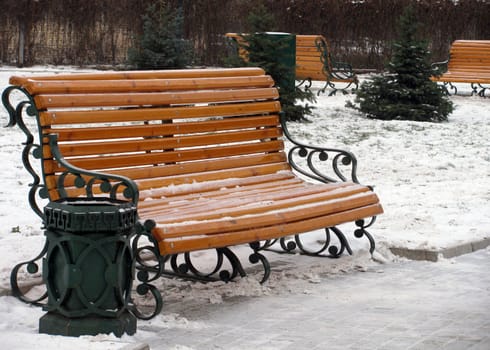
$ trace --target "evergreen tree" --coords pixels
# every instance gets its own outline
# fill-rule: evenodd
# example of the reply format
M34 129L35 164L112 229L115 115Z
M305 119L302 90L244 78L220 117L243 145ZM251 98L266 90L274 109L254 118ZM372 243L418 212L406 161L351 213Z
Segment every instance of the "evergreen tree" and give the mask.
M138 69L159 69L182 68L192 63L193 56L192 45L188 40L184 40L182 35L183 17L176 11L172 11L170 6L162 0L157 3L150 5L147 9L143 17L143 34L139 40L136 48L129 49L128 54L129 63L133 65Z
M417 38L418 24L414 11L411 7L407 7L399 21L398 39L393 46L393 55L387 67L388 72L363 83L357 91L355 101L359 106L348 102L348 106L356 108L371 118L387 120L407 120L437 122L446 121L448 116L453 110L453 104L448 98L443 88L430 80L433 73L430 62L430 54L427 43Z
M295 61L295 54L294 50L290 50L290 40L295 40L294 37L267 34L267 31L275 31L274 19L273 15L269 13L263 5L256 7L246 20L250 28L250 34L243 35L240 45L244 48L247 53L246 57L241 59L239 65L258 66L264 69L267 74L271 75L278 87L282 109L285 114L286 121L301 121L306 119L306 116L312 114L313 106L307 104L316 102L314 94L309 90L305 91L300 89L295 86L295 69L294 64L286 64ZM297 101L303 102L296 105ZM293 57L287 57L287 55L293 55Z

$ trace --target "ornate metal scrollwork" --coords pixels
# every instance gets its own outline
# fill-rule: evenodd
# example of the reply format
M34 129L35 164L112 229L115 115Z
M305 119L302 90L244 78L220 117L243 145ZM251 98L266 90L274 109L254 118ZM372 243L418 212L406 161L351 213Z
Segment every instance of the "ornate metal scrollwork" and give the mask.
M80 189L84 188L86 197L92 199L95 195L94 186L98 185L101 193L108 194L111 199L117 199L117 195L120 193L127 199L134 203L138 203L139 193L136 183L127 177L104 173L89 171L74 166L65 160L58 147L56 133L47 135L52 153L57 162L66 169L62 174L58 176L57 187L60 197L63 198L67 197L67 193L65 189L65 182L70 175L75 177L74 185Z
M269 250L276 251L274 247L278 242L282 252L295 254L296 253L311 256L319 256L333 258L339 258L345 251L350 255L354 254L344 233L337 227L324 228L325 232L325 240L315 240L319 245L318 249L313 250L305 245L303 241L303 234L267 241L262 243L258 250ZM376 217L372 217L366 225L364 220L358 220L355 223L358 228L354 231L354 236L357 238L367 237L369 244L369 250L371 254L374 252L375 246L375 242L373 238L365 229L369 227L374 223ZM336 237L336 241L332 241L332 235Z
M41 218L43 218L42 204L38 201L48 199L48 193L44 184L41 184L40 174L35 170L31 163L31 156L39 160L42 156L42 146L34 143L35 138L24 121L23 116L33 117L37 118L38 114L31 96L23 88L16 86L10 86L4 90L2 97L2 103L9 113L9 121L6 127L11 127L18 125L26 136L26 140L23 144L24 148L22 152L22 161L25 168L32 177L33 181L29 186L31 187L28 195L29 203L34 212ZM10 100L13 92L19 92L22 97L20 101L14 109Z
M288 153L288 161L292 168L301 174L305 176L320 182L327 183L342 181L351 181L355 183L360 183L357 174L357 160L353 153L343 150L305 145L297 141L293 138L288 130L286 120L281 113L281 123L283 130L285 136L291 141L292 145ZM285 238L279 239L282 250L286 252L292 252L298 249L301 253L309 255L324 255L324 251L328 251L330 257L338 257L345 251L352 255L352 251L345 235L338 227L330 227L325 229L326 238L323 245L316 251L310 251L304 248L302 244L300 235L296 235L293 240ZM365 230L375 222L376 217L372 217L366 225L365 220L359 220L355 223L358 228L353 232L356 238L366 237L370 245L370 253L374 252L375 245L374 238ZM317 164L320 163L324 165L329 165L331 169L331 175L325 174ZM272 240L264 243L261 249L266 249L275 244L277 240ZM337 237L338 245L333 245L330 238L332 234ZM302 160L302 162L296 161L296 159Z
M23 288L19 286L18 278L19 274L23 269L24 267L27 272L37 280L41 279L39 266L41 265L41 259L45 256L48 249L48 242L47 239L43 248L39 254L34 258L30 260L17 264L12 270L10 276L10 282L12 290L12 295L22 301L26 303L31 304L37 306L43 306L47 304L43 302L48 296L47 289L38 296L33 298L27 295L29 291L25 291L26 288ZM34 279L32 284L25 283L29 285L40 284L34 282Z
M375 242L373 238L370 233L365 229L368 228L374 224L376 220L376 217L371 217L367 223L366 222L365 220L357 220L355 223L358 228L354 232L355 237L358 238L366 237L368 240L370 244L370 248L369 250L371 254L374 252L375 248Z
M247 275L239 258L229 247L215 249L216 259L212 267L205 271L201 269L193 262L193 258L191 253L174 254L167 258L170 268L162 272L162 275L182 277L187 279L196 280L204 282L222 281L227 282L234 280L237 276L244 277ZM265 273L261 279L260 283L264 283L268 278L270 274L270 265L266 257L258 252L259 243L251 243L250 246L254 251L249 257L249 263L254 264L261 263Z
M304 85L304 90L306 91L310 89L312 85L312 79L310 78L303 79L305 80L300 81L298 85L296 85L296 88L300 88L301 87Z
M325 183L341 181L350 181L359 183L356 173L357 169L357 158L351 153L344 150L305 145L295 140L291 135L288 130L284 116L281 114L281 124L285 135L293 144L288 153L288 160L292 168L298 172L312 179ZM315 164L319 162L324 163L329 161L334 177L324 174ZM307 169L296 161L297 157L306 161Z
M476 94L481 97L485 97L485 92L490 89L490 87L486 87L484 86L480 83L472 83L471 85L472 91L472 95L475 94Z
M163 307L163 300L160 291L151 283L156 280L163 274L164 264L164 258L160 255L156 241L150 231L154 226L154 221L148 220L143 224L139 222L136 225L136 235L132 243L135 270L136 272L135 277L139 284L136 287L136 293L142 297L150 296L152 300L150 302L147 297L143 305L138 305L133 297L130 308L134 315L140 319L148 320L160 313Z
M353 90L358 88L358 80L350 64L345 62L337 62L332 59L328 45L322 38L318 38L315 40L315 44L320 54L320 59L322 63L322 70L326 78L326 82L323 88L320 89L317 93L318 96L326 91L327 87L333 89L329 94L329 96L335 95L339 90L344 94L348 94L348 89L353 85L355 86ZM339 88L335 85L334 81L346 84L346 86Z

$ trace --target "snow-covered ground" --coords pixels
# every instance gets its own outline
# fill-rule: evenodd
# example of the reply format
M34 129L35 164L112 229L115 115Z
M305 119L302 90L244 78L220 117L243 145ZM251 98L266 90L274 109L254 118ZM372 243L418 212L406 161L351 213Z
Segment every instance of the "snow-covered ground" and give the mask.
M344 108L346 101L353 99L353 95L320 96L310 123L290 124L290 131L297 139L307 143L351 150L359 160L358 175L362 183L375 186L385 210L370 231L376 240L377 250L374 262L367 252L367 242L353 239L354 256L346 256L338 260L319 259L311 266L311 259L307 264L300 256L289 257L287 267L273 274L266 285L259 285L255 279L245 279L233 284L195 284L188 282L165 281L164 299L170 301L182 294L204 303L219 303L229 296L249 295L254 296L279 294L285 291L300 290L316 279L319 274L344 272L382 262L388 263L396 259L389 251L391 247L436 250L490 237L490 99L469 95L469 86L461 85L459 89L466 92L467 96L451 96L456 108L447 123L435 124L405 121L382 121L366 119L351 109ZM111 335L75 338L38 335L38 320L43 314L43 310L28 306L7 295L9 291L9 276L12 265L37 255L43 244L43 235L38 217L30 209L27 199L28 184L32 181L21 163L22 142L26 136L17 128L0 128L0 156L5 165L1 170L2 186L0 191L0 342L3 348L20 349L28 346L40 349L64 348L79 349L122 349L126 343L145 342L145 332L138 332L136 336L118 339ZM41 67L20 70L4 67L0 69L0 89L7 87L9 75L43 74L61 69ZM201 325L186 322L180 315L163 313L151 323L164 329L173 326L193 328ZM0 123L6 125L7 112L0 107ZM274 254L269 259L274 263ZM314 89L321 86L318 81ZM140 326L146 322L139 321Z

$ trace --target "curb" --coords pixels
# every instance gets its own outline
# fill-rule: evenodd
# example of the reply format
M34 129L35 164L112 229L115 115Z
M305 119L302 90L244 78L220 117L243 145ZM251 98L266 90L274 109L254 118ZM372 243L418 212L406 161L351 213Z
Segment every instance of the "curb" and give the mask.
M478 250L484 249L490 246L490 237L481 240L462 244L437 250L416 249L402 248L393 247L389 249L393 254L412 260L417 260L421 261L424 260L429 261L436 262L442 258L447 259L466 254L474 252Z
M135 344L129 344L123 347L118 350L150 350L150 348L148 344L144 343L139 343Z

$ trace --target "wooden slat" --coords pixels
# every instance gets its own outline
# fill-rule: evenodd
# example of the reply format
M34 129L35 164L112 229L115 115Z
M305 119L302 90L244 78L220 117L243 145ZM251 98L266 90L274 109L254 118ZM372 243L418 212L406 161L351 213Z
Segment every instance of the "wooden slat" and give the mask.
M237 187L232 188L228 187L221 188L217 190L212 190L203 192L174 195L174 193L163 197L153 198L155 197L146 197L138 203L138 210L143 211L150 210L158 207L162 208L171 205L172 209L178 207L189 207L189 202L193 201L193 203L204 196L207 198L217 199L228 198L231 196L235 196L239 198L260 193L264 193L276 190L279 185L286 191L302 187L311 186L311 184L307 184L295 177L292 178L282 179L271 182L260 183ZM151 198L151 200L144 200L147 198Z
M245 68L215 69L197 69L175 70L162 70L140 71L101 72L91 73L59 74L26 77L18 76L12 76L9 80L9 84L23 86L29 79L40 80L98 80L143 79L166 79L185 78L220 77L229 77L242 76L261 75L265 74L263 69L256 67L243 67Z
M339 198L344 198L362 192L373 193L365 187L356 186L344 187L339 189L335 189L319 186L312 186L310 187L298 188L285 192L278 188L272 191L250 195L243 193L239 196L230 196L227 198L222 198L218 201L213 199L209 200L202 198L196 202L188 203L187 207L181 207L176 210L172 208L153 208L149 210L144 210L139 213L142 215L149 214L161 225L166 223L171 224L193 221L206 221L207 224L215 220L219 220L225 217L232 217L234 222L240 217L268 212L272 211L285 210L303 205L307 206L321 201L326 208L325 200L333 201ZM182 232L177 229L177 233ZM248 221L247 217L243 220Z
M176 79L139 79L131 80L127 79L123 80L60 80L52 81L48 80L28 79L24 86L31 95L44 94L66 94L89 93L107 93L130 92L154 92L171 91L234 88L271 87L275 84L270 76L262 75L264 76L236 77L198 78Z
M286 155L282 152L276 153L253 155L247 155L239 157L209 160L205 160L176 164L168 164L157 166L135 167L115 170L111 170L110 173L116 175L125 176L134 180L161 178L173 176L177 176L184 177L199 173L211 173L215 171L235 171L245 167L279 164L286 164ZM57 175L48 175L45 177L48 190L56 187L56 183ZM150 198L154 195L160 197L162 196L143 189L140 192L140 199ZM65 180L65 185L69 187L74 186L75 176L68 176ZM178 195L166 193L165 196Z
M173 105L200 103L212 103L232 101L249 101L267 99L276 99L279 97L277 89L273 88L257 88L255 89L243 89L216 91L197 91L189 92L161 93L101 94L79 94L63 95L59 94L55 95L38 95L34 97L35 103L38 109L76 107L128 106Z
M202 191L207 191L225 187L228 179L237 179L234 186L241 186L252 181L252 183L263 182L260 177L265 176L264 179L268 179L270 175L274 175L278 172L287 172L278 178L289 177L290 166L286 163L276 163L256 166L219 170L192 174L192 176L186 175L177 175L169 177L150 179L146 179L137 181L139 190L151 190L150 195L157 198L170 194L185 193L199 193ZM174 186L183 185L195 184L195 186L184 186L180 188L175 188ZM273 179L277 176L271 176ZM169 190L168 186L172 186Z
M313 202L300 208L292 208L289 210L277 210L273 212L263 210L254 215L250 214L245 218L239 217L227 218L220 220L209 220L205 223L194 223L186 225L176 225L161 223L157 221L158 225L157 235L154 237L159 241L182 237L183 238L194 236L219 234L223 232L228 232L287 224L287 223L305 220L316 217L323 216L367 206L377 204L377 197L372 193L367 193L332 200L323 202ZM153 217L151 212L148 217Z
M74 166L89 170L113 169L118 168L143 166L146 165L171 163L237 156L241 155L258 153L277 152L283 150L283 145L282 141L268 141L257 143L214 147L175 151L134 154L126 155L106 156L86 158L74 158L66 159ZM47 160L44 165L44 171L48 174L58 172L63 170L56 162Z
M163 240L159 242L160 254L165 255L190 251L244 244L249 242L265 240L306 232L325 227L329 227L356 220L381 214L383 210L379 204L376 204L364 207L342 212L281 225L270 226L261 228L253 228L240 231L230 232L209 236L204 235L187 239L175 239ZM158 227L152 231L157 236L162 235Z
M166 108L144 108L103 110L40 112L40 121L42 126L87 123L101 123L130 122L156 120L163 120L186 119L206 117L215 117L240 116L270 113L276 113L280 111L280 103L277 101L266 101L262 102L256 102L233 104L227 104L200 106L190 106ZM250 123L255 122L250 119Z
M199 134L191 136L171 137L161 137L146 139L136 139L132 138L124 141L118 141L78 143L60 144L59 148L62 154L66 157L74 156L97 155L151 151L166 149L167 150L185 147L205 147L219 144L223 146L229 143L240 143L280 137L282 133L279 129L275 128L239 131L215 133L203 135Z
M206 173L195 174L191 177L183 175L161 180L145 180L141 187L142 191L148 190L148 193L143 195L146 197L160 198L166 196L187 195L185 194L201 193L218 190L222 188L242 186L246 186L273 181L296 178L287 164L282 163L263 166L249 167L238 169L225 170ZM186 186L177 186L182 184L186 184ZM162 183L162 186L156 186ZM172 187L166 187L172 185Z

